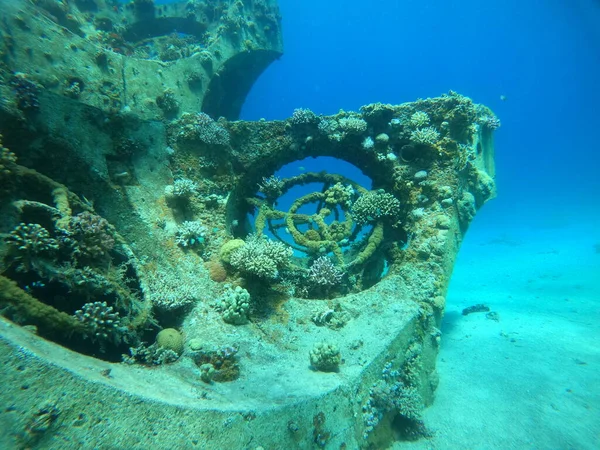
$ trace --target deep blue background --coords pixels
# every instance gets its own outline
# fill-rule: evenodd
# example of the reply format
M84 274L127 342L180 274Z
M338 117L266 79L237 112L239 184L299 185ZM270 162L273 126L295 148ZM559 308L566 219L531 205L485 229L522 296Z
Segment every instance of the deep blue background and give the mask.
M285 54L261 76L247 99L242 119L282 119L290 116L295 108L307 107L318 113L333 114L340 109L357 110L361 105L374 102L400 103L437 95L454 90L492 108L503 122L496 134L497 177L499 197L483 209L484 220L499 223L516 219L521 223L545 226L568 220L589 220L600 211L600 135L600 3L592 0L374 0L279 0L283 21Z

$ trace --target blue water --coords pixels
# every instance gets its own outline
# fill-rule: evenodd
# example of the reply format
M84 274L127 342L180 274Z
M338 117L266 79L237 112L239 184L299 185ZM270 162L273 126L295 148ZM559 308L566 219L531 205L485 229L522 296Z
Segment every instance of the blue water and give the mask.
M441 378L434 403L425 413L434 430L433 445L414 448L475 449L599 449L597 407L600 401L598 378L600 324L600 135L600 1L590 0L361 0L281 0L285 53L258 79L243 108L242 119L282 119L290 116L295 108L302 107L324 114L334 114L340 109L357 110L361 105L376 102L396 104L439 95L452 89L490 107L503 122L495 134L497 198L484 205L471 225L457 260L448 295L437 368ZM478 315L462 316L461 309L483 301L501 316L497 323Z
M282 119L290 116L295 108L304 107L325 114L335 114L339 109L356 110L362 105L375 102L400 103L437 95L454 90L492 108L503 123L495 135L498 197L480 212L476 224L522 222L536 227L568 220L599 220L600 192L598 131L600 126L600 2L593 0L429 0L382 0L371 2L355 0L280 0L285 48L284 55L261 76L248 97L242 113L242 119Z

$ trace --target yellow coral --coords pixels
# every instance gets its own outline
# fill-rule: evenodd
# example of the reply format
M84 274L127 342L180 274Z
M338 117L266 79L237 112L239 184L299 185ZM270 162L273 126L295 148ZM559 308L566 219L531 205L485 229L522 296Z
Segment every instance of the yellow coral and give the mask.
M220 260L228 264L230 263L231 254L236 250L244 245L245 241L241 239L233 239L223 244L220 250L219 254Z

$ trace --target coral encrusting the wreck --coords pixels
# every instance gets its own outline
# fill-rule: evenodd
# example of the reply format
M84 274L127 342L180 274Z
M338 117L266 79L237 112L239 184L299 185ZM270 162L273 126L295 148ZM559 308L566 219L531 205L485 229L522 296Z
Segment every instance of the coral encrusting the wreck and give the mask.
M221 262L232 278L241 276L250 291L267 284L279 291L306 298L331 298L362 291L374 285L388 273L396 273L413 261L431 260L432 264L440 258L454 212L458 213L461 229L465 231L477 208L494 194L493 173L493 167L480 155L494 153L489 138L499 122L488 108L473 103L469 98L452 92L439 97L396 106L380 104L365 105L359 113L343 111L333 117L321 117L307 110L299 110L284 124L220 123L230 136L230 145L223 146L216 161L228 161L211 172L202 172L205 178L236 186L227 200L228 228L236 239L224 243ZM310 156L331 156L354 164L372 179L373 187L368 189L344 175L326 171L282 177L275 171L287 164ZM175 150L174 166L184 165L193 154L204 168L208 153L204 138L186 132L189 125L184 121L169 130ZM285 208L280 207L281 200L292 193L302 192ZM455 176L456 170L467 175L463 178Z
M440 323L452 264L462 237L479 207L494 195L493 130L500 124L490 110L452 92L443 96L400 105L374 104L326 118L302 109L286 122L231 122L194 111L152 130L152 136L163 148L136 151L135 182L118 184L110 176L92 188L98 210L72 192L83 186L58 169L52 175L70 184L68 188L35 171L18 165L14 154L3 147L0 162L0 228L2 232L0 292L1 313L22 325L36 325L38 333L80 352L111 360L147 366L178 362L155 373L188 381L190 386L206 388L208 409L233 397L211 393L229 389L238 396L255 396L256 404L286 403L289 391L303 392L308 382L318 404L321 395L337 395L342 378L355 387L357 402L337 404L365 446L389 439L394 426L410 438L424 433L420 410L432 401ZM373 183L367 187L330 165L320 172L278 171L288 164L323 156L336 158L359 168ZM278 389L261 389L257 379ZM158 328L167 328L156 339Z
M15 158L7 149L3 149L3 178L6 182L5 189L1 191L2 227L7 231L2 238L2 295L0 299L3 314L19 323L36 326L39 333L85 353L98 354L104 352L107 358L115 358L119 347L127 342L138 342L140 334L151 318L150 308L140 295L137 274L138 263L128 246L114 228L103 218L94 213L93 209L65 187L34 171L18 165ZM72 336L77 335L86 339L77 339Z

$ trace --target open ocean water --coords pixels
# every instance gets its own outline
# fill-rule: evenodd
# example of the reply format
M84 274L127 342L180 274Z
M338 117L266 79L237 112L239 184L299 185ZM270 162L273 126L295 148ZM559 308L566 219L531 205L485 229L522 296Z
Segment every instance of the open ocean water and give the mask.
M438 366L440 381L435 403L426 411L426 422L434 432L430 440L409 445L415 448L458 449L597 449L600 445L600 237L600 87L600 2L592 0L488 0L432 1L280 0L286 53L261 76L246 101L242 119L286 119L296 107L310 108L317 113L334 114L340 109L355 110L368 102L401 103L454 90L492 108L503 124L495 133L497 197L484 206L469 229L457 262L449 292ZM461 315L462 308L482 302L498 313L494 321L481 314Z

